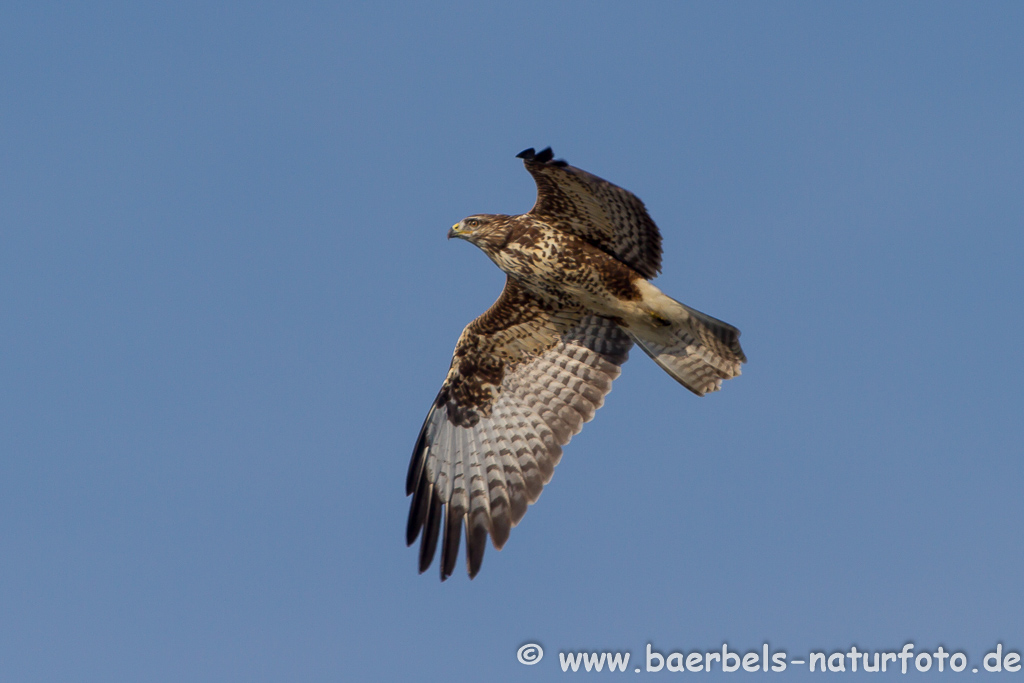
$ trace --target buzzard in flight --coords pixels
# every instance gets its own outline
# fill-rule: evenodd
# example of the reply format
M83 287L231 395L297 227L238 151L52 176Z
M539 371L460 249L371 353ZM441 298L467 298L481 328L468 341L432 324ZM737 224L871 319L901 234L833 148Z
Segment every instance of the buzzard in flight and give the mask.
M634 342L678 382L698 396L719 389L722 381L739 375L744 358L736 328L675 301L649 282L661 269L661 235L640 200L630 192L553 157L550 147L538 153L531 148L519 154L538 187L538 198L529 213L516 216L485 214L466 217L447 234L476 244L508 277L496 303L466 327L457 342L448 375L426 418L413 451L405 488L412 498L406 538L411 546L420 535L419 572L431 565L440 536L442 581L453 573L464 527L470 579L479 572L488 535L499 550L552 475L564 447L601 405Z

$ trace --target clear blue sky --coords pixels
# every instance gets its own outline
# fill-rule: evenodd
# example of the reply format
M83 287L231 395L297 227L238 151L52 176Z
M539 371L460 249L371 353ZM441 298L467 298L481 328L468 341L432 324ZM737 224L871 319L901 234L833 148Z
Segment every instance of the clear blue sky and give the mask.
M0 675L3 681L123 681L560 680L559 650L629 650L636 663L648 642L662 652L716 649L808 651L927 649L964 650L975 667L994 645L1024 648L1024 360L1024 6L1020 3L474 3L33 3L6 3L0 11ZM601 411L568 448L555 476L500 554L489 549L477 579L416 574L416 552L404 546L404 475L417 430L444 376L460 329L498 297L504 276L471 244L444 239L448 227L469 213L528 211L535 189L515 153L548 145L570 162L632 190L644 200L664 234L664 273L656 283L674 297L739 326L750 362L719 394L698 400L636 350ZM533 668L518 664L515 650L530 641L548 652Z

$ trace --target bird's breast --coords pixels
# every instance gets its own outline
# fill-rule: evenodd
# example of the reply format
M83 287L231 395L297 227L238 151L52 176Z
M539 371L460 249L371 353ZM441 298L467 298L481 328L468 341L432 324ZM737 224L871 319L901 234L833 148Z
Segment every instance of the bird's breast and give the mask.
M561 233L549 234L537 231L527 240L513 240L492 256L496 265L519 282L525 289L545 298L552 299L566 305L581 305L596 312L611 314L620 310L623 303L639 299L639 293L633 281L641 278L635 271L608 254L577 237Z

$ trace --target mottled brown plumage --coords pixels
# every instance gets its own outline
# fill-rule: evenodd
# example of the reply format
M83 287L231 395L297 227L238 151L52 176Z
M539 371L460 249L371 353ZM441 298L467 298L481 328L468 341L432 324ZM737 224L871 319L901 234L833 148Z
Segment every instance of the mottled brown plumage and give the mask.
M456 345L449 373L422 427L411 459L406 488L412 500L406 538L410 546L422 534L418 564L422 573L431 563L440 539L442 581L453 572L464 528L467 541L467 566L471 579L479 570L488 534L498 550L549 480L565 446L601 406L634 341L675 379L699 396L719 388L722 380L737 376L744 358L737 329L669 298L648 282L661 269L661 236L640 200L630 192L554 158L549 147L538 154L530 148L519 155L538 185L538 198L530 213L517 216L481 214L465 218L448 233L478 245L507 275L505 289L492 307L466 327Z

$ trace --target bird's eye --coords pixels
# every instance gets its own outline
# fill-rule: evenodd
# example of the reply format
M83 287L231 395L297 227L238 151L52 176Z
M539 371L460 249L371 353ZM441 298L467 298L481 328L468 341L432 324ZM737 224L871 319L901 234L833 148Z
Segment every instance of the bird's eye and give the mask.
M468 219L466 222L466 226L471 228L475 228L479 226L481 222L477 219Z

